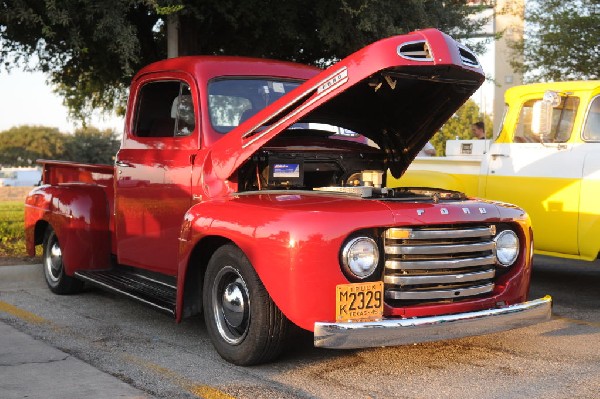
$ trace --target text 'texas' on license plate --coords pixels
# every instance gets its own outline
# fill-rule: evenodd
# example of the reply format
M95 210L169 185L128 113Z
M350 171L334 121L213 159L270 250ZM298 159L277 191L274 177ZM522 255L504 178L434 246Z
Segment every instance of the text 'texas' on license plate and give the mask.
M336 321L340 322L347 321L363 321L381 319L383 314L383 282L380 281L376 282L372 282L336 285Z

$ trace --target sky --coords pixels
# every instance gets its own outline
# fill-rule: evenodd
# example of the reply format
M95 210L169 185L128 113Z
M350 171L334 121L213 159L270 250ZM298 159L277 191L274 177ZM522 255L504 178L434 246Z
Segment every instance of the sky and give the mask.
M41 72L30 73L15 69L9 74L5 71L0 72L0 132L12 127L22 125L40 125L56 127L63 132L72 132L81 125L69 119L66 107L62 106L62 98L52 92L52 88L46 83L47 77ZM111 128L121 133L123 129L123 119L112 115L103 116L98 114L93 116L90 125L103 129Z
M0 73L0 132L19 125L40 125L56 127L62 132L72 132L80 125L69 119L66 107L62 106L62 99L52 92L52 88L47 84L45 75L40 72L25 72L15 69L9 75L4 71ZM103 129L111 128L119 134L123 132L124 120L114 115L105 115L95 114L92 119L90 125ZM484 112L491 113L493 108L493 83L487 81L472 97L474 101L478 103ZM479 58L486 75L493 76L493 44L487 53Z

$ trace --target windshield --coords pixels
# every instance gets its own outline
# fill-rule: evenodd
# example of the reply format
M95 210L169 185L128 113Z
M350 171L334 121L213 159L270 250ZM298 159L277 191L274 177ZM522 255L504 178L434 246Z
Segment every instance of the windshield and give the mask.
M304 82L270 78L219 78L208 83L208 98L210 119L213 128L217 133L226 134L267 106L299 86ZM292 124L288 129L288 135L293 135L297 132L300 136L308 133L331 137L337 139L355 141L366 144L367 138L345 128L322 123L305 122Z
M283 80L277 80L273 78L255 78L249 79L232 78L215 80L208 84L208 95L210 119L214 130L220 133L227 133L268 105L299 86L303 82Z

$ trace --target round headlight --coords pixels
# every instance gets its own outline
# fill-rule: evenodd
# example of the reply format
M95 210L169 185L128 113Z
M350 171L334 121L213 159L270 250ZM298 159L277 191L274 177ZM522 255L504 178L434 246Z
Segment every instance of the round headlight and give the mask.
M368 237L358 237L351 240L344 246L342 254L342 261L344 269L353 276L359 279L363 279L367 278L373 274L377 267L379 259L379 251L376 242L372 239Z
M511 230L502 230L494 239L496 246L496 254L498 263L502 266L507 267L512 265L516 261L519 251L519 241L516 233Z

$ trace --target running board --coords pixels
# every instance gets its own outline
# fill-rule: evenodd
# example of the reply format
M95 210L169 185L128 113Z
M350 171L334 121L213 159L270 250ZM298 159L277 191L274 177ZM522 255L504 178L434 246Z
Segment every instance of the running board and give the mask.
M149 305L170 315L175 316L176 300L176 287L170 285L126 270L113 269L105 271L77 271L74 275L79 279L96 286L128 297Z

